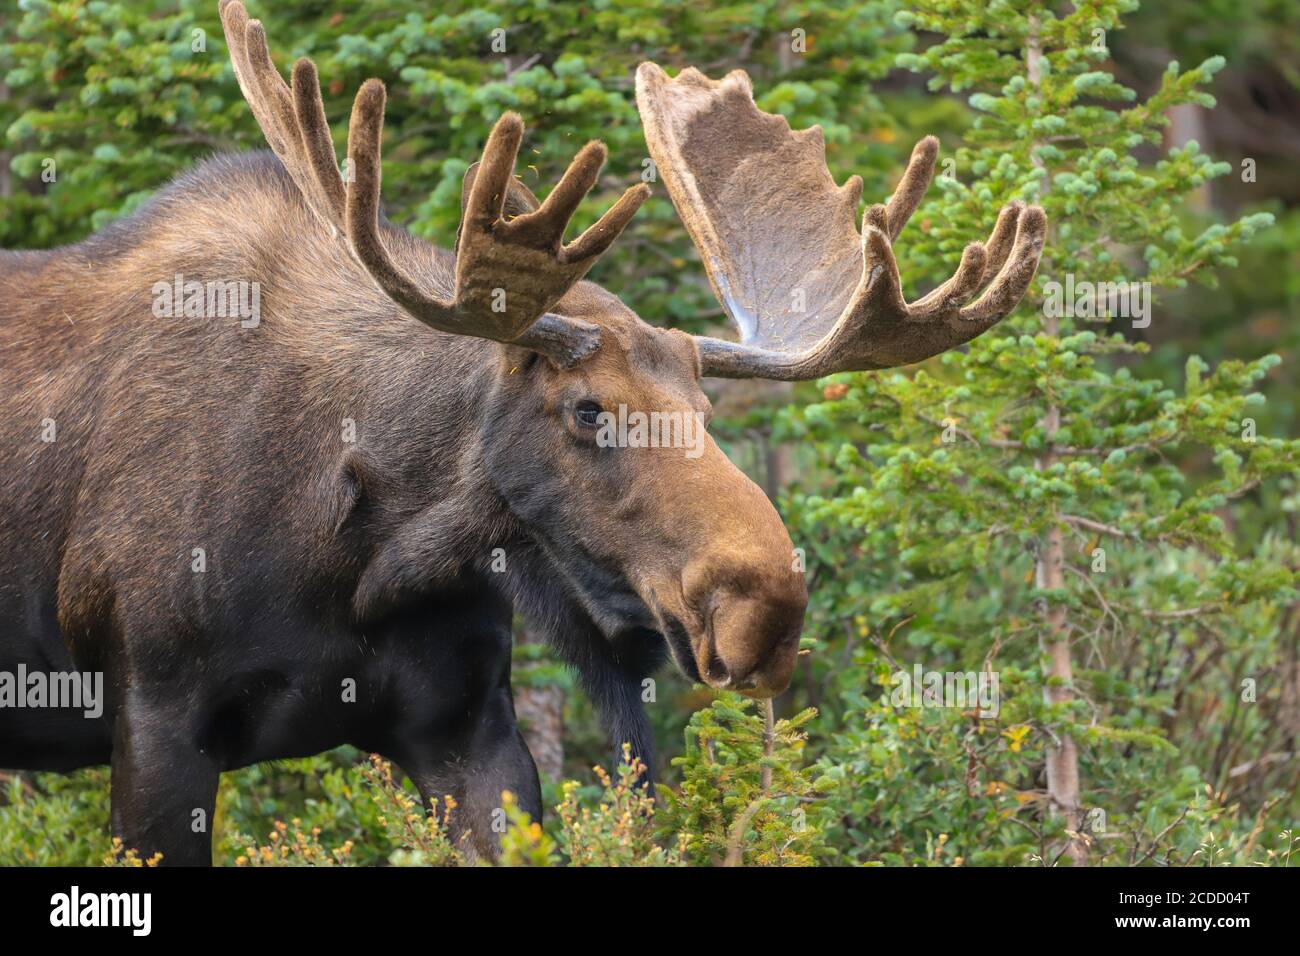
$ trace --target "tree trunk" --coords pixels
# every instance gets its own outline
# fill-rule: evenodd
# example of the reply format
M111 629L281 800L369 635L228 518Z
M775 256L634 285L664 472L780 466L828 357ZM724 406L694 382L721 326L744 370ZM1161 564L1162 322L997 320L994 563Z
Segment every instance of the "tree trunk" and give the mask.
M1047 749L1046 772L1048 792L1054 811L1062 814L1070 835L1067 853L1075 865L1087 865L1088 844L1082 837L1083 815L1079 797L1080 786L1077 745L1070 735L1063 734ZM1044 624L1041 642L1047 661L1047 682L1044 692L1045 700L1052 705L1074 700L1069 627L1065 605L1049 602L1044 609ZM1061 527L1054 524L1040 543L1036 569L1036 582L1039 589L1058 589L1064 586L1064 545ZM1054 407L1049 410L1049 434L1056 429L1052 421L1059 411ZM1049 454L1040 459L1039 468L1049 467L1054 456Z
M1189 103L1171 105L1166 114L1170 122L1165 135L1165 148L1183 147L1193 140L1197 141L1203 151L1207 148L1208 129L1205 121L1206 115L1204 110L1200 105ZM1210 208L1210 183L1206 181L1199 186L1187 197L1187 206L1204 212Z
M552 683L533 687L525 681L518 684L514 693L515 711L525 740L543 779L557 781L562 777L564 753L563 728L564 689ZM543 638L525 622L517 631L516 641L519 646L544 644Z
M1053 811L1062 814L1070 835L1066 852L1075 865L1087 865L1088 847L1081 830L1083 816L1079 797L1080 785L1077 745L1067 733L1048 746L1046 761L1047 788ZM1040 641L1047 667L1044 697L1050 705L1074 700L1069 621L1064 604L1048 602L1043 609L1043 629ZM1041 589L1059 589L1064 587L1064 532L1059 520L1054 522L1039 543L1035 572L1037 586ZM1048 406L1044 419L1046 451L1036 459L1036 468L1043 472L1056 463L1055 438L1060 426L1060 409L1053 403ZM1042 54L1036 18L1031 17L1026 49L1027 80L1034 86L1042 85ZM1060 335L1059 319L1044 312L1044 332L1053 337Z

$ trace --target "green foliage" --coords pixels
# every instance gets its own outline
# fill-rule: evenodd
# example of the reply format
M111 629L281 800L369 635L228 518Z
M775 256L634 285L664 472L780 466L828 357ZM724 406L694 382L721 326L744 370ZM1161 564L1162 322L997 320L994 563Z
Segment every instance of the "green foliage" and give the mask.
M70 775L42 774L36 781L23 774L0 774L0 866L64 865L89 866L100 864L111 849L108 832L109 810L107 770L96 768Z
M556 842L544 831L540 822L532 821L528 815L519 808L515 796L507 791L501 796L508 826L501 839L500 865L510 867L549 867L557 864Z
M388 86L383 180L386 207L393 219L445 248L454 241L464 169L477 159L493 122L507 109L518 110L529 126L518 171L527 186L540 191L555 183L580 145L598 137L609 146L610 164L573 223L574 235L647 171L648 156L633 103L631 70L640 58L671 65L708 64L712 73L743 66L754 75L762 105L801 126L823 123L834 161L846 155L871 182L882 186L896 127L864 87L888 68L890 55L909 40L890 24L896 2L850 5L821 0L790 10L779 4L744 4L717 8L681 0L596 0L588 4L538 4L530 0L458 0L437 5L400 0L382 5L324 6L307 0L249 1L250 15L265 22L274 61L286 75L294 59L309 55L319 66L326 108L342 156L352 96L365 78L378 75ZM135 207L182 170L213 151L264 148L263 139L236 85L213 0L20 0L13 26L0 25L0 72L8 91L0 96L0 163L9 167L18 187L0 198L0 247L41 248L82 238ZM700 317L719 314L704 282L680 282L680 271L695 255L662 194L643 208L629 231L591 276L616 292L631 292L640 314L663 324L700 324ZM807 53L787 56L796 28L807 34ZM55 180L43 181L44 163L53 159Z
M375 775L380 768L367 764L355 749L343 748L320 756L246 768L223 776L214 821L214 859L219 862L245 857L250 846L262 857L261 846L276 847L288 834L282 832L274 841L270 836L285 820L326 848L339 849L349 845L348 861L358 866L401 862L393 857L405 846L418 845L407 831L411 806L419 804L412 785L405 782L401 796L395 792L378 801Z
M789 719L774 720L769 701L756 711L754 702L733 694L722 694L713 704L695 713L686 730L686 752L672 761L681 770L682 782L678 791L666 791L665 823L684 839L686 860L695 865L810 865L827 852L816 818L818 788L829 781L814 781L812 769L804 766L805 728L817 715L811 707Z
M103 2L22 0L0 39L0 70L8 93L0 99L1 157L18 180L33 187L49 184L43 193L19 189L4 198L0 244L9 248L42 248L88 234L147 199L154 189L188 167L201 152L226 144L243 114L219 81L229 71L222 48L211 42L217 4L187 0L165 17L155 16L154 5ZM206 29L206 41L195 35L195 29Z

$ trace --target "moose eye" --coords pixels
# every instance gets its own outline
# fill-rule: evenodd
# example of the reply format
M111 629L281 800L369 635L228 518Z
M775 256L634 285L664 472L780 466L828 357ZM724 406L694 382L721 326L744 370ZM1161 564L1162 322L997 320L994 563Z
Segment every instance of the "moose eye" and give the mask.
M596 428L599 424L599 416L603 410L599 403L589 400L578 403L575 410L575 417L579 426L586 428Z

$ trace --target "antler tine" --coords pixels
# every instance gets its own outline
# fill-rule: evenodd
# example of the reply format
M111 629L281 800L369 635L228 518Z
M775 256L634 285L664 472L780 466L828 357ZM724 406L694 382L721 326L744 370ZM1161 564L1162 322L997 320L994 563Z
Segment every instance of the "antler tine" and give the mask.
M933 136L927 136L915 145L905 172L887 206L888 234L891 242L896 240L922 200L932 181L939 150L939 140Z
M987 251L982 243L970 243L965 248L958 269L951 278L931 292L909 306L909 313L913 318L929 320L937 318L945 312L970 301L985 283L984 276L986 269Z
M309 90L304 86L300 95L292 94L272 62L264 29L260 21L249 19L243 3L238 0L222 0L220 12L237 79L269 144L289 172L312 210L335 229L342 228L342 182L334 163L334 149L324 122L318 82ZM309 135L306 127L318 117L321 125L313 125ZM325 143L323 149L319 137L323 129ZM314 81L316 72L312 66L310 76ZM321 170L322 160L328 171Z
M337 167L337 158L324 109L316 66L311 60L303 57L295 63L292 75L292 95L303 146L317 183L324 192L333 214L332 219L336 227L341 228L344 224L346 197L344 183Z
M1026 205L1020 200L1015 200L1002 208L986 246L987 253L984 272L981 278L981 286L992 280L1002 268L1011 253L1017 233L1020 216Z
M564 260L573 263L593 262L607 250L621 233L650 193L649 185L642 184L629 188L599 220L563 249Z
M384 85L378 79L369 79L361 86L354 100L348 131L348 157L353 178L346 191L345 230L353 251L378 285L414 317L442 331L459 331L453 303L442 301L426 293L392 262L383 245L379 228L379 200L381 189L381 166L380 145L386 96Z
M902 292L899 272L888 235L889 225L888 210L884 205L870 206L865 214L862 238L863 266L863 280L855 296L858 305L855 311L878 318L880 325L886 325L900 320L907 314L907 305Z
M1036 205L1020 210L1013 248L1008 258L982 297L959 311L961 320L975 324L975 329L968 338L972 338L999 321L1013 310L1026 293L1033 279L1045 241L1047 222L1045 212Z
M518 150L521 143L524 129L522 120L517 113L509 111L501 116L489 134L467 204L462 216L464 224L488 228L502 216L510 178L512 177Z
M581 201L594 185L606 158L606 148L600 141L591 141L575 156L561 180L538 209L503 223L502 227L507 234L532 238L546 246L558 248L565 229ZM595 223L569 244L560 248L560 257L566 264L593 261L605 252L625 227L650 192L649 187L643 184L628 188L617 202Z
M1003 267L1011 253L1018 231L1017 226L1025 204L1017 199L1002 209L987 244L971 243L965 249L957 272L947 281L909 306L912 318L934 318L944 311L970 301L980 289L989 284Z
M502 224L503 228L520 236L534 236L542 242L554 241L557 245L577 206L595 184L607 156L605 146L597 141L590 141L576 154L559 182L537 209Z
M987 244L971 243L965 248L960 265L952 277L920 299L908 305L904 299L891 246L919 204L932 179L939 141L930 135L915 145L909 164L888 206L870 206L863 220L864 288L850 307L865 327L883 332L903 319L912 322L939 322L955 313L966 325L960 332L969 333L946 349L970 340L1007 315L1024 295L1036 269L1047 222L1042 210L1017 200L1002 209ZM971 302L980 289L992 283L978 302Z
M239 86L271 148L278 156L285 151L282 131L274 117L263 104L260 92L254 80L246 45L246 30L249 20L244 4L238 0L220 0L219 12L232 62L232 66Z
M830 334L806 358L824 374L847 368L881 368L909 364L965 344L1001 320L1018 304L1030 285L1041 253L1047 221L1041 209L1020 204L1003 209L987 247L977 242L967 245L956 274L925 297L909 305L903 298L896 263L884 227L895 225L885 207L871 207L863 221L864 280ZM971 299L989 282L990 262L1000 257L1004 260L985 293L972 304ZM1011 221L1015 223L1014 244L1008 242Z

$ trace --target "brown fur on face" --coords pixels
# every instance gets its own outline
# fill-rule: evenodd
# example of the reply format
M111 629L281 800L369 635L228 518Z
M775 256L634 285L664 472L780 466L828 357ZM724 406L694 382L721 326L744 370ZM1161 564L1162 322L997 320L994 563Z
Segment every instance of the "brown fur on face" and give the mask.
M583 283L559 304L564 314L600 325L603 344L594 356L569 371L544 362L533 363L528 387L540 391L540 410L552 440L551 461L569 492L551 503L561 515L565 533L596 559L617 569L652 612L680 667L707 683L768 696L785 688L792 672L807 596L788 533L762 490L737 469L703 430L690 455L680 447L599 447L593 435L576 423L576 409L589 402L612 414L669 413L707 423L712 410L698 383L699 362L694 340L687 334L648 326L616 298L597 287ZM512 439L504 447L522 447Z

